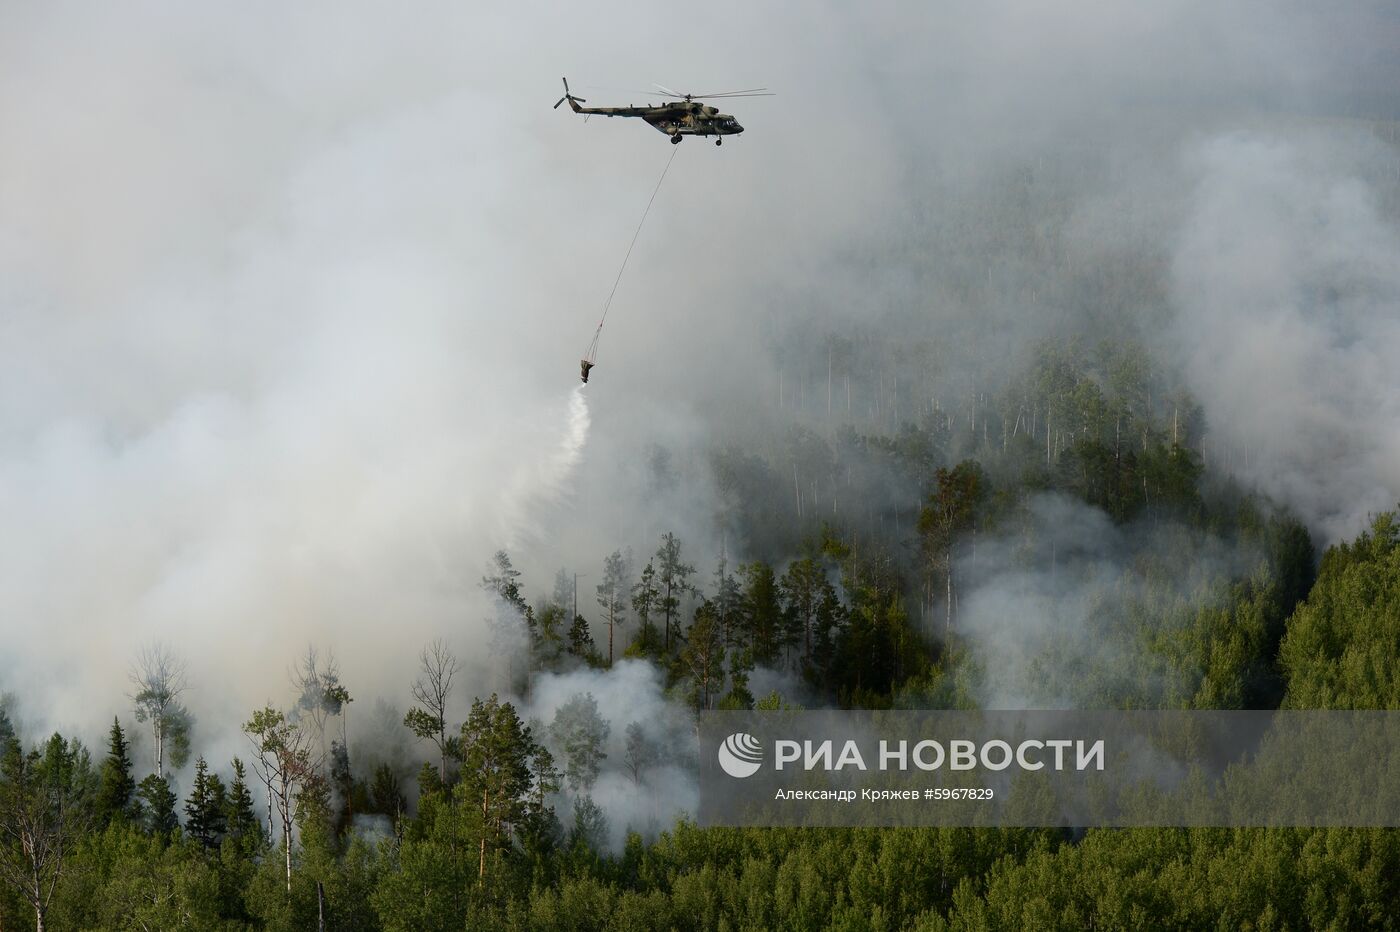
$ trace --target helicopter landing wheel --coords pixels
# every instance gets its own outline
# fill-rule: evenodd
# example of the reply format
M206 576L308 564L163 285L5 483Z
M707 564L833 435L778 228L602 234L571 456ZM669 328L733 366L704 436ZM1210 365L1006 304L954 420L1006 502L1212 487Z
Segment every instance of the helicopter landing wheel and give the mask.
M673 145L681 143L681 136L678 134L673 134L670 141Z
M721 138L717 138L715 141L715 145L718 146L722 145L722 136Z

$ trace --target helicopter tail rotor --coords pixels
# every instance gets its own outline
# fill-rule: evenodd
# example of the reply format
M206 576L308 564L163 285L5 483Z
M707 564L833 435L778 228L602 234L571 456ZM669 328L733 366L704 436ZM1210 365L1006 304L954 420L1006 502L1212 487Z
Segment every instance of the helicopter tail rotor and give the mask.
M565 95L558 100L552 109L556 109L566 101L570 103L571 108L577 110L577 103L586 103L586 99L577 97L571 94L567 83L567 79L563 78L563 83Z

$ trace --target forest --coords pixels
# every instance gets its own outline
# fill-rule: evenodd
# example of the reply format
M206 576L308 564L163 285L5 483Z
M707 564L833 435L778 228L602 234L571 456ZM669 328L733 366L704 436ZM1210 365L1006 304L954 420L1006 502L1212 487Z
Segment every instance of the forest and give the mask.
M704 829L682 813L663 824L623 824L592 796L605 766L646 795L691 748L685 727L664 742L644 721L605 720L591 692L574 693L547 722L527 717L523 701L543 676L644 664L656 675L679 722L703 709L952 708L1394 709L1400 706L1400 530L1395 512L1378 513L1363 533L1319 552L1301 520L1233 480L1230 452L1207 448L1202 408L1132 339L1044 341L1014 379L950 400L925 395L877 427L800 420L764 445L715 447L704 465L719 495L714 521L727 545L706 565L669 531L643 556L618 548L602 559L583 587L563 568L547 589L499 551L478 583L496 607L493 646L509 689L469 696L448 640L418 645L419 676L402 687L407 707L379 705L399 743L363 751L361 697L330 653L311 647L294 659L286 703L241 712L246 754L214 760L185 701L189 687L178 645L152 645L131 666L132 693L92 716L108 740L92 748L72 736L24 734L24 697L6 693L0 713L0 929L776 929L1391 928L1400 898L1400 835L1389 829ZM854 347L835 338L808 354L828 407ZM669 468L661 450L652 472L664 484Z
M1352 2L754 4L656 11L607 2L552 18L516 4L116 4L0 3L0 932L315 930L888 930L1389 929L1400 927L1400 829L1364 827L716 827L701 802L699 727L726 709L771 722L791 710L1400 710L1400 4ZM655 102L733 119L722 147L633 121L576 115L557 98L562 74L591 107ZM1371 815L1390 797L1365 785Z

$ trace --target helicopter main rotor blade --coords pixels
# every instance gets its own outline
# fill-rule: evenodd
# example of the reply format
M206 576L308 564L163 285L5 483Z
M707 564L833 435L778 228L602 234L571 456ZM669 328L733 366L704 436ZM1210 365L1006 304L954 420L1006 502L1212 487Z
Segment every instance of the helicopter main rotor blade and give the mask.
M767 88L755 88L725 92L701 94L691 94L690 97L709 99L738 96L773 96L772 92L769 92Z
M687 95L681 94L671 89L659 84L654 84L652 85L667 95L680 99L685 99Z
M763 96L777 96L776 93L770 92L764 93L741 93L721 95L710 95L703 97L696 95L694 99L699 100L721 100L735 98L745 98Z
M635 88L627 88L612 86L588 85L583 85L584 89L604 91L612 93L639 95L657 96L659 92L655 89L643 90Z

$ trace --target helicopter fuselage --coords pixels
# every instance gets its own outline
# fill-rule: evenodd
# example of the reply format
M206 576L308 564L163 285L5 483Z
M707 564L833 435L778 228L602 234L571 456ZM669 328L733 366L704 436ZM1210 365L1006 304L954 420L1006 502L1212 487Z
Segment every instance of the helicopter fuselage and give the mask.
M642 119L662 133L674 137L687 135L702 136L720 136L740 134L745 130L732 115L720 113L718 108L693 101L681 101L654 106L600 107L583 107L571 98L566 98L575 113L613 117L634 117Z

